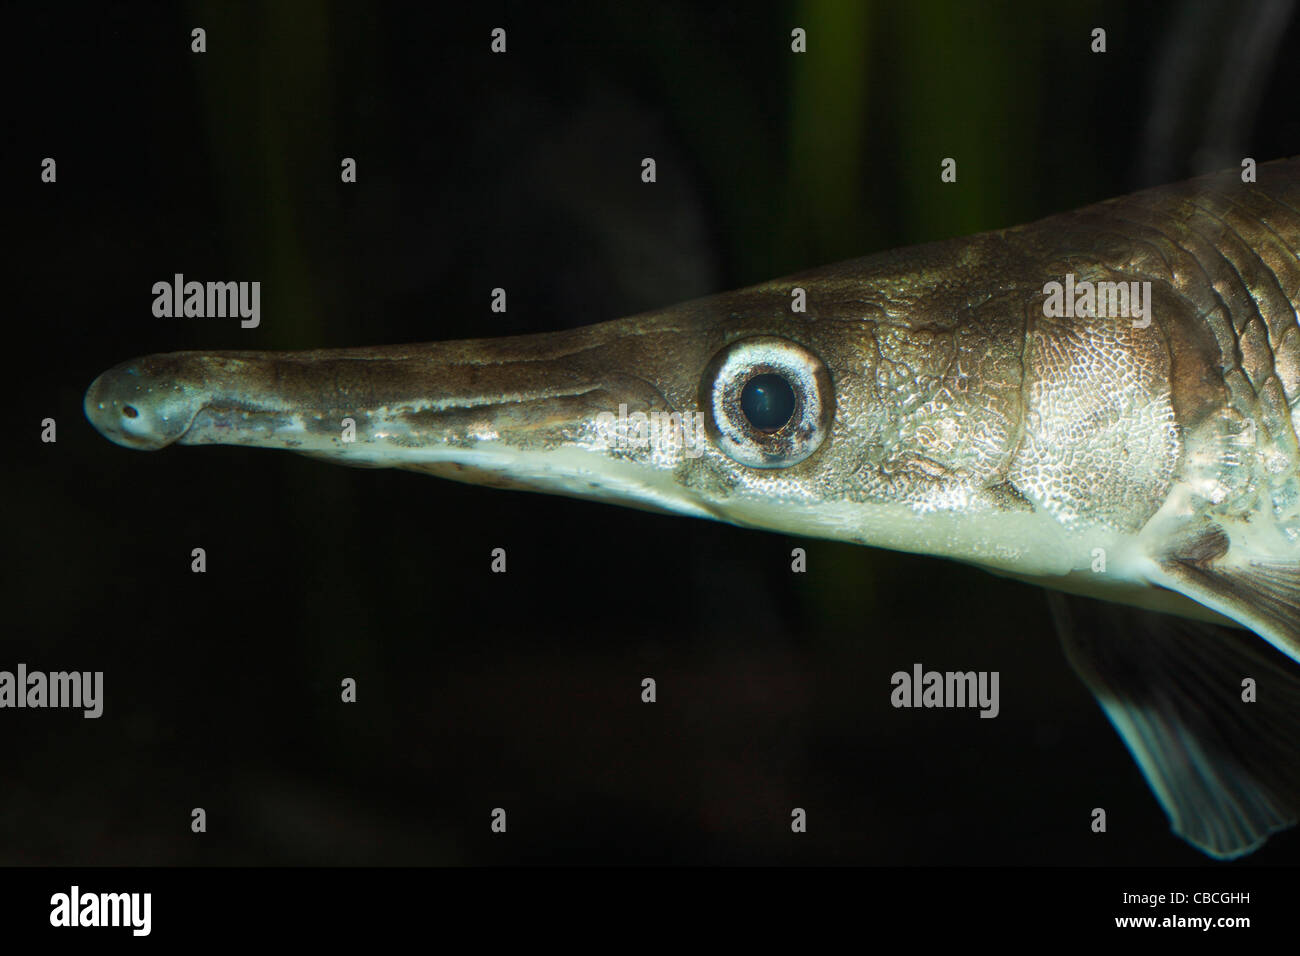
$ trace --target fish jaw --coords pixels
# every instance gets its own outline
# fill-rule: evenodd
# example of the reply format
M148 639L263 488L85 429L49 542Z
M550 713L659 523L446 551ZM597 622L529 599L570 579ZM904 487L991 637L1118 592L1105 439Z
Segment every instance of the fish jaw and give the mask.
M126 362L104 372L87 389L84 404L87 419L106 438L129 449L154 450L168 446L217 444L289 450L355 466L403 468L495 487L517 487L610 500L641 507L713 518L686 494L674 476L689 468L703 435L694 431L695 419L649 448L634 435L620 441L619 422L671 415L680 396L669 398L644 376L610 363L615 351L626 355L626 339L648 338L647 349L676 354L675 344L697 335L625 321L555 335L379 348L284 352L181 352L153 355Z

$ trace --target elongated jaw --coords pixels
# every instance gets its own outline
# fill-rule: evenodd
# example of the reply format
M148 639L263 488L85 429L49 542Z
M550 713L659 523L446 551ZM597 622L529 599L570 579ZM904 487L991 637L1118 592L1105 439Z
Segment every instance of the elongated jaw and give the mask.
M552 335L378 348L295 352L181 352L147 356L114 366L95 379L86 392L84 407L89 422L109 440L132 449L153 450L172 444L223 444L285 449L359 466L399 468L500 487L520 487L713 518L692 489L690 477L700 466L706 437L695 388L712 346L709 330L625 320Z

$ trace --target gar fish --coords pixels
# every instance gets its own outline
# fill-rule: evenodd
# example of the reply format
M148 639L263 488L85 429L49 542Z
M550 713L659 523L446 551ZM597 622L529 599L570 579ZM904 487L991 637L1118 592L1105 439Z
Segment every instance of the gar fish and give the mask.
M85 414L102 435L126 447L153 450L175 443L273 446L352 465L409 469L472 483L540 490L788 533L942 556L1094 600L1055 604L1068 655L1127 744L1178 834L1213 857L1239 857L1295 821L1300 801L1300 201L1300 157L1259 166L1255 183L1234 171L1140 192L1022 226L873 255L650 313L552 334L386 347L290 352L178 352L137 358L102 373L85 393ZM1140 607L1141 631L1112 616L1117 604ZM1133 292L1131 308L1115 310L1120 291Z

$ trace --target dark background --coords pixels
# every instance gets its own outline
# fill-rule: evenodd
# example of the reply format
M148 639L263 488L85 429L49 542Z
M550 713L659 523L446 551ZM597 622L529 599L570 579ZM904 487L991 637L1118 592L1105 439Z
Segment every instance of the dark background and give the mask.
M340 3L24 5L7 10L3 42L10 71L4 176L10 274L2 668L104 670L106 714L95 722L68 711L0 712L0 863L163 864L622 862L957 864L1210 864L1174 835L1121 742L1059 651L1042 592L951 563L538 495L479 489L400 472L353 470L286 454L228 448L119 449L94 433L80 412L84 389L99 371L137 354L193 348L324 348L543 331L612 318L902 244L1007 226L1215 166L1300 154L1300 28L1263 5L1083 3L566 3L439 6ZM891 709L889 675L918 661L931 668L1001 671L1002 715ZM262 323L153 318L151 285L173 275L263 282ZM1289 832L1240 865L1296 863L1300 837ZM958 185L938 183L943 156L958 158ZM809 54L789 53L791 27L809 30ZM1091 27L1108 28L1108 53L1089 53ZM357 158L359 183L339 183L341 157ZM508 54L489 54L492 27L508 29ZM488 573L492 548L508 549L509 573ZM657 157L659 183L640 183L640 159ZM808 548L808 574L788 571L794 545ZM509 290L508 314L488 310L493 286ZM659 703L640 703L641 677L658 680ZM343 677L359 681L359 703L338 702ZM489 812L508 810L508 835L489 833ZM809 833L790 834L793 806L808 810ZM190 808L207 809L209 832L190 833ZM1109 833L1089 832L1094 806L1108 809ZM57 185L39 183L44 156L58 160ZM208 573L189 573L193 547L207 548ZM207 29L207 54L189 52L192 27ZM57 419L57 444L38 441L44 417Z

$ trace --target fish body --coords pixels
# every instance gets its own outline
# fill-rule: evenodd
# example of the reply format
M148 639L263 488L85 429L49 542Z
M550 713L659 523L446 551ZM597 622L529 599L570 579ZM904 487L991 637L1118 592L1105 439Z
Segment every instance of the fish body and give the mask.
M1300 445L1300 158L1260 165L1255 183L1231 172L1142 192L1018 227L878 254L642 315L551 334L390 347L294 352L178 352L135 359L104 372L85 393L86 417L110 440L134 448L213 443L283 448L354 465L410 469L459 480L583 497L782 532L948 557L1067 592L1180 616L1144 615L1148 655L1136 662L1095 611L1057 610L1070 658L1107 710L1181 834L1213 856L1239 856L1294 820L1300 793L1295 733L1300 703ZM1228 719L1243 672L1270 675L1275 691L1268 706ZM1195 685L1208 679L1226 686L1196 699Z

